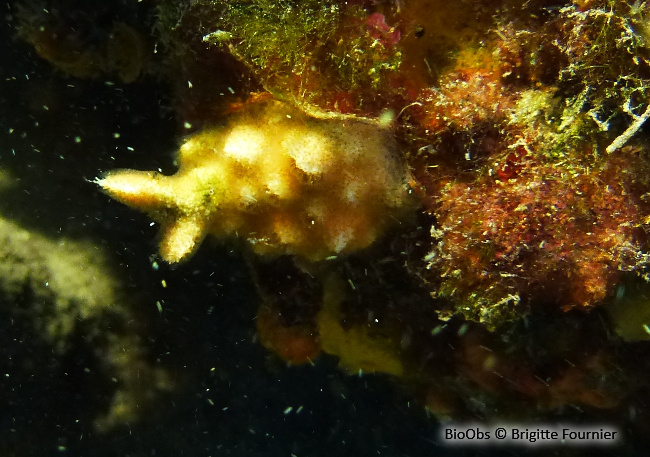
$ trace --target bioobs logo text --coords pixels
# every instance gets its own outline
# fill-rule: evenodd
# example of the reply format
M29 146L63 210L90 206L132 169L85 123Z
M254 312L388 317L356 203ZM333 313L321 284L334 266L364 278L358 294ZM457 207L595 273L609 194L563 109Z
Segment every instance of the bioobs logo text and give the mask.
M477 425L478 426L448 427L442 427L440 431L440 438L445 441L451 443L459 443L476 442L478 443L492 440L492 431L486 429Z
M440 430L439 438L441 442L452 445L475 445L488 444L520 446L542 446L546 445L557 446L608 446L617 444L621 436L621 431L608 424L469 424L456 424L443 425Z

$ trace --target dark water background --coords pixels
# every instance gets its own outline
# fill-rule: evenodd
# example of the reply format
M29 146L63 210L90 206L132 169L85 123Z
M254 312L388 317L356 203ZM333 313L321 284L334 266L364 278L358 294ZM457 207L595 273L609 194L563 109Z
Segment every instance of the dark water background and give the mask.
M172 170L171 156L180 135L163 83L148 79L128 86L66 77L37 56L30 46L16 39L10 10L1 6L5 20L0 25L0 168L18 178L17 188L1 194L0 212L26 228L50 236L91 237L115 254L129 279L126 287L147 305L140 313L149 324L143 336L156 363L188 373L182 389L160 397L156 413L103 434L94 431L91 419L110 401L111 387L87 376L85 369L98 364L91 349L81 341L62 357L56 356L26 327L14 323L13 303L0 301L0 450L4 456L252 456L268 457L347 456L417 456L528 455L530 451L512 449L449 448L438 443L439 424L413 401L412 393L381 376L347 376L336 369L336 360L322 356L314 366L288 367L273 358L254 339L257 298L246 267L239 255L224 248L204 249L189 265L152 271L149 257L155 249L155 228L150 227L147 218L109 200L88 182L104 170L121 167ZM644 455L633 439L615 450L545 450L539 455ZM155 307L157 300L165 303L162 315ZM160 288L162 278L169 286Z

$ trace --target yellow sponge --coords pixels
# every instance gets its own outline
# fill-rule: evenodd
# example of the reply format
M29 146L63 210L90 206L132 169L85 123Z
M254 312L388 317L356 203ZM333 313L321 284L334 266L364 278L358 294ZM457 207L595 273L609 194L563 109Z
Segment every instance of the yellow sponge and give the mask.
M163 258L171 263L183 260L193 252L206 235L244 237L255 252L265 255L292 254L310 261L316 261L367 247L387 228L413 209L413 199L408 186L409 174L399 154L398 145L389 130L370 120L349 117L321 118L309 115L276 100L250 105L232 116L226 126L206 130L193 135L181 146L178 157L179 169L173 176L130 170L114 170L96 181L110 196L132 207L146 212L162 225L160 251Z

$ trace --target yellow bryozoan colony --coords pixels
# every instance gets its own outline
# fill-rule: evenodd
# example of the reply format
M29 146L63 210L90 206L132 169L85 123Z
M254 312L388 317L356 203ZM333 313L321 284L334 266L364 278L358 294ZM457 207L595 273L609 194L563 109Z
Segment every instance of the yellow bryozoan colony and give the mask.
M180 261L192 254L206 235L245 238L256 253L266 255L293 254L310 261L316 261L367 247L387 228L414 208L408 186L409 174L398 153L398 146L390 132L375 122L354 118L323 119L307 115L276 100L251 105L231 116L227 125L193 134L181 147L178 158L179 169L173 176L166 176L153 172L126 170L111 171L96 181L110 196L132 207L146 212L162 226L160 253L165 260L172 263Z

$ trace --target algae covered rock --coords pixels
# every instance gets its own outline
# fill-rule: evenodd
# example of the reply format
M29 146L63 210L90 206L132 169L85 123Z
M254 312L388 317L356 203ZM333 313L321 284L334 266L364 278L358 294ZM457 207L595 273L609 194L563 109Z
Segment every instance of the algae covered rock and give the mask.
M52 238L0 216L0 314L7 331L2 333L2 344L9 356L9 363L4 369L10 391L20 393L24 386L39 385L44 389L49 384L56 391L68 376L82 376L73 381L82 395L88 396L83 417L98 429L105 430L138 419L157 394L171 388L171 378L165 370L152 366L138 330L140 324L136 314L137 299L128 295L124 280L110 254L93 240L82 240L61 236ZM75 410L72 399L69 411L57 404L57 397L42 403L42 409L60 417ZM26 399L12 395L9 400L11 408L19 407ZM70 358L79 358L70 365ZM82 426L92 429L87 422Z

